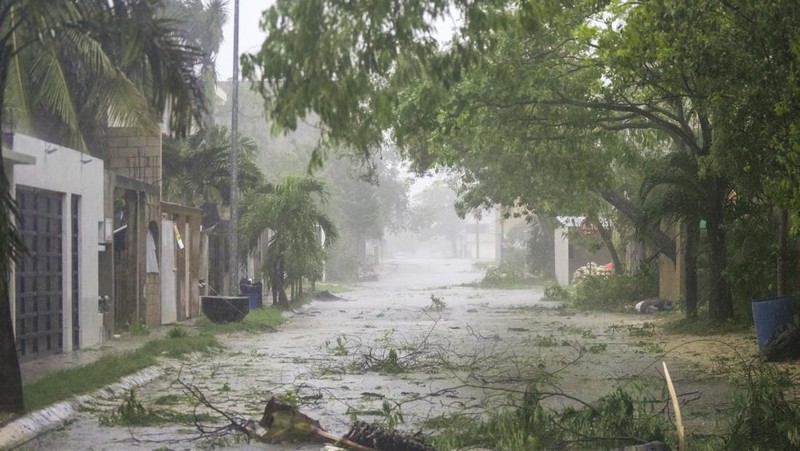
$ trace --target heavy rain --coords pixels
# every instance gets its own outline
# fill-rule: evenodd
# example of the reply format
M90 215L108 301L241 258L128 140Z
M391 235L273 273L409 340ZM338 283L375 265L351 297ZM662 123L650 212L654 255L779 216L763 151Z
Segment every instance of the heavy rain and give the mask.
M759 5L746 1L651 2L410 0L402 2L203 0L8 0L0 8L2 127L0 178L0 449L116 450L219 449L252 450L688 450L800 449L798 281L798 159L800 5L788 0Z

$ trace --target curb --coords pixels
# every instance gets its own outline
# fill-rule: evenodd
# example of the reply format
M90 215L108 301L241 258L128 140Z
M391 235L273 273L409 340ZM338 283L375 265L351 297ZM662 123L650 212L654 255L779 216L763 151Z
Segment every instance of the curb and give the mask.
M107 396L109 393L116 396L121 395L132 388L145 384L164 374L162 369L155 367L150 367L125 377L118 382L99 389L89 395L79 395L67 400L27 414L9 423L0 429L0 449L5 450L17 447L43 434L60 426L78 413L81 406L89 403L102 394Z

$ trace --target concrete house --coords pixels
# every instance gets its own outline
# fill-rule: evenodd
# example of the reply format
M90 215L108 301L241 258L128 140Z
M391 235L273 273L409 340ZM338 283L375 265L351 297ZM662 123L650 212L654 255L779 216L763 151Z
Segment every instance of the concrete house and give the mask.
M153 327L187 319L200 314L198 287L202 210L161 202L161 134L143 138L135 129L113 128L107 131L108 140L102 159L25 135L4 133L3 160L12 195L17 199L20 216L17 227L28 251L14 268L11 280L11 307L20 358L26 360L92 346L135 324Z
M28 252L15 267L11 283L11 300L20 359L28 359L71 350L99 343L103 339L102 319L98 299L98 254L106 244L106 223L103 211L103 161L70 149L17 133L3 157L11 163L8 167L12 193L17 200L20 218L17 226Z

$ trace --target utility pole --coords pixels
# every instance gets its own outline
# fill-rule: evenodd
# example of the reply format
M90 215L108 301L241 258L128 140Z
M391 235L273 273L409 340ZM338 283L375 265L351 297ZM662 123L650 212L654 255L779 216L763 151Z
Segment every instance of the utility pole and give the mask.
M239 199L238 180L238 111L239 55L238 42L239 28L239 0L234 0L234 12L233 23L234 27L233 44L233 63L232 96L231 139L231 176L230 199L229 246L229 266L230 280L229 295L238 295L238 288L240 276L239 269L238 240L238 203Z

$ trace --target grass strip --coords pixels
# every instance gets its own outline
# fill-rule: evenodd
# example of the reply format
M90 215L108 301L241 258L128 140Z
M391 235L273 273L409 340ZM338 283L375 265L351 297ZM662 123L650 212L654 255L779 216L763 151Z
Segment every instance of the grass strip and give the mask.
M44 376L23 386L26 410L33 411L77 395L90 392L117 381L121 378L156 364L156 356L165 355L175 357L197 351L206 351L212 347L220 346L213 335L203 334L176 338L163 338L149 341L139 350L103 356L93 363L78 367L61 370Z
M94 362L83 366L65 369L44 376L24 385L23 389L26 411L33 411L78 395L88 393L115 382L124 377L156 364L159 356L179 357L194 352L204 352L220 345L215 335L242 331L256 333L272 331L284 321L281 311L273 308L252 310L240 323L215 324L202 317L195 321L194 328L198 329L198 334L175 333L171 330L167 337L150 340L137 350L128 352L103 356ZM173 329L183 329L180 324Z

